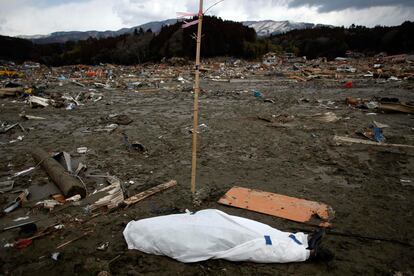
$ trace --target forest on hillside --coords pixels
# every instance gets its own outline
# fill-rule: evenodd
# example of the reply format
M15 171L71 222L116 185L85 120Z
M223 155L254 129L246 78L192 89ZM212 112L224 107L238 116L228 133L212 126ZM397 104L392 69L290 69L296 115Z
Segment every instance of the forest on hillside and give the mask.
M224 20L216 17L206 16L203 23L203 32L202 57L228 56L249 59L257 59L269 51L282 52L292 52L300 56L305 56L309 58L326 57L330 59L344 55L347 50L355 51L370 55L385 51L389 54L409 53L414 51L414 22L404 22L401 26L389 27L379 26L372 28L352 25L348 28L340 27L322 27L318 28L292 31L284 34L262 38L258 38L253 28L245 27L242 23ZM85 40L40 45L24 39L0 36L0 59L20 62L31 60L54 66L74 64L91 64L108 63L128 65L149 62L157 62L164 58L177 57L193 58L195 51L195 41L196 25L185 29L181 28L181 22L173 25L163 26L160 32L156 34L149 31L145 32L141 29L136 30L132 33L114 37L98 39L92 38Z

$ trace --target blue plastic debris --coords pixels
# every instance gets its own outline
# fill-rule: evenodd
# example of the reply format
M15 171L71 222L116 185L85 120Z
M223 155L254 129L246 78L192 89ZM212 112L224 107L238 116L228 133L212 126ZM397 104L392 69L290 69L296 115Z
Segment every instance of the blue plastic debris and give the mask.
M263 97L262 93L258 91L254 91L254 97L258 98L262 98Z
M383 142L385 141L385 137L383 136L382 129L374 126L373 129L373 131L374 137L373 137L376 142Z

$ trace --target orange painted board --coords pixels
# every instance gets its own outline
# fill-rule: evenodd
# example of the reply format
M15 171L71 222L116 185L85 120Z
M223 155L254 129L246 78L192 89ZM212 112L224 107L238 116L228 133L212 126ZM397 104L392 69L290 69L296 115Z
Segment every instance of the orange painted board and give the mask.
M261 213L275 216L298 222L305 223L322 227L331 227L330 220L334 219L334 212L331 207L323 203L278 194L257 190L240 187L232 187L218 202L222 204L249 210Z

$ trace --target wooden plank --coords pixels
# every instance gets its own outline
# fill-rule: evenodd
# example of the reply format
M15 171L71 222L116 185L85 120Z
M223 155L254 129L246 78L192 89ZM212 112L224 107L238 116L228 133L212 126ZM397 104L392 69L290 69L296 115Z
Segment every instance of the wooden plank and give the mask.
M397 147L414 148L414 146L413 145L397 144L384 143L361 139L348 137L340 136L335 135L333 139L335 140L333 141L340 142L353 143L362 144L379 146L390 147Z
M9 97L13 96L17 96L18 94L22 94L24 91L25 90L21 87L17 87L19 88L0 88L0 97L5 97L9 96Z
M411 114L414 114L414 107L413 105L409 105L405 103L380 103L378 109L380 110L392 112L399 112Z
M170 181L156 186L149 189L143 192L137 194L124 200L124 203L128 206L136 203L154 194L162 191L177 185L177 181L175 180L170 180Z
M305 223L322 227L330 227L331 225L329 221L334 218L334 212L332 208L326 204L287 196L268 192L240 187L232 187L218 202L222 204L249 210L288 219L293 221Z

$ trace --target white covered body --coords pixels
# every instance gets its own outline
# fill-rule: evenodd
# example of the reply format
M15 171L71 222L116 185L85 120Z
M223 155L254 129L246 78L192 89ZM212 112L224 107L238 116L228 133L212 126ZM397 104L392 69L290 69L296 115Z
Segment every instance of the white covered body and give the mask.
M294 234L280 231L262 223L239 217L229 215L221 211L213 209L209 209L190 214L182 214L162 216L134 221L128 223L123 233L129 249L136 249L149 254L165 255L185 263L203 261L209 259L225 259L231 261L248 261L262 263L275 263L302 262L309 258L310 251L306 249L308 246L307 235L303 233Z

